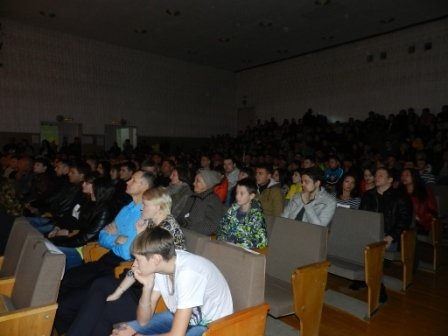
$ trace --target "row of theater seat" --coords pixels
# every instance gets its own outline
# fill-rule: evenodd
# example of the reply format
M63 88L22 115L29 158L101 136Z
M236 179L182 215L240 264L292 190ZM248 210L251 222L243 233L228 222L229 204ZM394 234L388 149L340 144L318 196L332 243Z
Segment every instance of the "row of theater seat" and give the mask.
M326 288L327 272L354 280L367 280L368 296L364 318L370 318L379 306L378 301L379 287L383 277L382 269L384 252L382 215L370 212L338 208L330 228L319 226L279 217L267 217L269 248L258 254L227 243L212 240L206 236L184 229L188 250L212 260L220 269L228 281L234 301L235 314L213 323L205 335L264 335L267 312L275 318L295 313L300 320L301 336L310 336L318 334L323 303L334 304L334 297ZM9 238L0 274L0 293L11 299L2 299L0 314L0 335L17 335L26 334L22 330L39 330L35 335L50 335L56 307L56 300L65 258L38 232L31 227L24 218L18 218ZM85 262L98 259L106 250L93 243L84 248ZM14 320L13 314L27 317L21 320ZM116 270L117 274L130 264L125 264ZM404 280L404 290L410 283L409 278ZM402 243L406 250L409 243ZM38 288L46 283L46 289ZM31 269L36 274L30 276ZM415 241L415 236L408 241ZM42 293L48 294L44 299ZM411 229L406 232L416 232Z
M65 255L46 239L28 223L24 217L16 219L7 244L4 255L1 260L0 279L0 335L51 335L52 328L57 306L57 299L60 282L63 276L65 265Z

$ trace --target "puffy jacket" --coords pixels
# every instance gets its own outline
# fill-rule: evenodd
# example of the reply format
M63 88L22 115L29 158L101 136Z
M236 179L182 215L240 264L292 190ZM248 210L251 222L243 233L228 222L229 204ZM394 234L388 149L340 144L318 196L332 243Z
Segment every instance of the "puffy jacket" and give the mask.
M225 212L224 206L211 188L201 193L195 193L190 196L186 203L184 208L176 219L180 225L197 232L207 235L215 234L219 223Z
M382 195L377 192L376 189L372 189L365 192L362 197L360 209L370 211L383 213L384 219L384 230L385 236L390 235L394 241L399 241L400 239L401 232L406 229L411 225L413 212L412 209L412 204L409 198L400 191L396 190L391 187L385 191Z

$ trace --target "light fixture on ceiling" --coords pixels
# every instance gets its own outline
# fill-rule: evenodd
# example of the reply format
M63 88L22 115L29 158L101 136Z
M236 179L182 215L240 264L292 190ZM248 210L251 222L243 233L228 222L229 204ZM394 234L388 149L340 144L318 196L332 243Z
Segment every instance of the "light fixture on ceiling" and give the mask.
M394 22L395 20L395 18L393 17L386 17L388 18L384 18L380 20L380 23L383 24L389 24Z
M315 5L321 6L325 6L330 4L331 2L331 0L315 0Z
M273 26L273 22L271 21L260 21L259 24L260 27L263 28L271 28Z
M226 37L227 38L219 38L218 41L222 43L226 43L230 42L230 38Z
M54 17L55 19L56 15L54 12L50 12L40 11L39 14L44 17L53 19Z
M323 36L321 39L324 41L330 41L334 40L335 37L332 35L326 35L328 36Z
M147 32L147 30L145 29L134 29L134 33L139 34L146 34Z
M288 53L290 51L287 49L278 49L277 52L278 54L283 55Z
M180 14L181 14L179 10L174 10L168 9L164 12L167 14L171 16L180 16Z

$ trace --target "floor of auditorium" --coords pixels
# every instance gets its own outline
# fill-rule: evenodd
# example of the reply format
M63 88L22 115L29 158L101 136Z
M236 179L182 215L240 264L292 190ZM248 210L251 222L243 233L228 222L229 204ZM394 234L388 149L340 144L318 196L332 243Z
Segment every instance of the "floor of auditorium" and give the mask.
M364 321L340 311L331 308L324 305L319 336L356 336L360 335L377 336L411 336L415 335L434 336L448 335L448 246L443 246L442 264L436 273L421 271L415 273L413 283L404 294L388 290L388 300L370 321ZM348 288L350 281L329 275L327 288ZM397 265L387 265L384 273L399 276L401 269ZM280 319L295 328L299 327L299 320L293 315ZM362 291L354 292L355 296L361 297L366 294Z

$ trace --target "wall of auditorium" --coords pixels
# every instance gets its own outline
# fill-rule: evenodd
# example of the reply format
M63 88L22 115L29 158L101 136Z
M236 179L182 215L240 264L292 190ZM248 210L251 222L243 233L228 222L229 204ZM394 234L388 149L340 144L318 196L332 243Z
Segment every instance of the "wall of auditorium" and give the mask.
M56 115L72 118L74 122L82 124L84 134L104 134L104 125L124 118L130 126L138 126L138 134L144 136L189 137L206 137L220 133L234 133L236 129L235 78L233 73L180 61L140 51L120 47L96 41L24 25L13 20L2 20L2 41L0 76L0 132L39 133L40 121L56 121Z
M445 19L357 42L268 65L240 72L237 76L237 102L239 109L252 111L256 118L267 119L274 116L279 120L286 118L300 118L310 107L317 113L326 115L330 120L365 119L370 110L382 114L397 113L401 108L415 107L419 113L423 107L428 107L435 112L439 112L442 105L448 104L448 19Z

